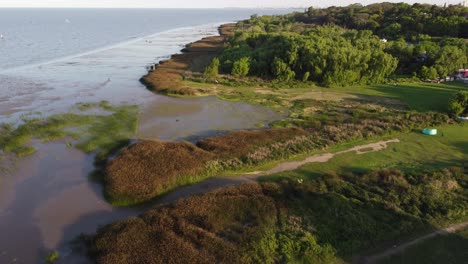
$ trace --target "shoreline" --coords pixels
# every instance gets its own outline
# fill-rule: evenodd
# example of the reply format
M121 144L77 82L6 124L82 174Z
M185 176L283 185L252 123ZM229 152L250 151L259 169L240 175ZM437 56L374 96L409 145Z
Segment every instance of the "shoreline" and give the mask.
M223 23L218 28L218 36L205 37L197 41L187 44L181 51L181 53L171 55L169 59L161 61L155 64L155 68L140 78L140 82L149 90L162 95L178 97L183 96L195 97L200 96L215 95L215 93L207 93L203 90L199 89L195 91L191 88L182 86L180 81L184 80L187 74L193 75L202 73L204 69L211 61L215 57L221 53L228 37L232 35L232 31L236 24L234 23Z
M54 58L40 62L33 62L29 64L25 65L14 66L9 68L4 69L0 68L0 74L6 74L14 72L20 70L30 69L30 68L46 66L52 64L62 62L68 60L101 52L125 46L126 45L132 44L145 39L146 38L153 38L159 35L165 34L182 30L196 28L215 27L219 27L225 24L231 23L233 22L218 22L214 23L210 23L191 26L184 26L145 35L141 36L132 37L128 37L126 40L85 51L56 58ZM172 56L170 53L168 56Z

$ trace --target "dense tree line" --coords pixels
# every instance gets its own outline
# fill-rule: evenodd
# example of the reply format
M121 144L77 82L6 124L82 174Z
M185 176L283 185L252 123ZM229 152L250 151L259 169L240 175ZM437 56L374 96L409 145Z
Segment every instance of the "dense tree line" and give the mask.
M468 37L468 23L465 16L468 14L468 9L460 5L439 6L435 5L423 4L391 3L385 2L363 6L359 4L350 5L345 7L337 7L333 6L325 9L315 9L311 7L305 13L296 13L293 20L310 24L333 24L342 26L346 28L371 30L382 37L393 39L397 39L403 36L408 40L420 34L426 34L431 36L446 37Z
M456 70L468 66L467 45L463 37L468 36L468 23L465 17L468 13L468 8L457 5L443 7L423 4L382 3L363 6L357 4L344 7L331 7L324 9L309 8L306 12L279 16L254 16L237 24L238 32L229 41L228 47L220 58L220 68L221 72L242 76L250 75L287 81L292 80L312 81L328 86L339 85L383 83L391 74L418 76L422 79L434 79L454 74Z
M397 60L385 51L385 44L370 31L347 30L337 26L321 26L310 29L303 33L287 32L271 33L263 31L240 31L230 40L230 44L220 57L221 65L221 71L239 76L253 75L268 78L275 78L282 81L289 81L295 79L306 81L311 80L329 86L333 85L368 84L379 83L392 74L397 65Z
M437 41L427 36L423 36L414 43L408 42L403 39L388 42L386 46L385 51L391 54L399 60L397 73L402 74L417 74L424 79L435 79L438 77L444 77L453 74L459 69L467 67L467 47L464 39L456 38L447 38Z

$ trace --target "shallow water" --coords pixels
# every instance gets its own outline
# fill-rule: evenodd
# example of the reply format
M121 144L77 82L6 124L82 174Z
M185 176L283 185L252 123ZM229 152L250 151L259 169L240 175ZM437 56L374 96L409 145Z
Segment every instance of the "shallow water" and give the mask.
M1 72L0 80L0 122L15 121L21 116L36 112L46 115L68 111L76 102L96 102L105 99L116 105L125 102L139 105L141 110L140 127L137 137L168 140L193 140L199 137L234 129L254 128L256 124L266 123L280 117L273 111L239 102L226 102L213 97L178 99L155 95L137 81L147 71L144 67L180 50L185 44L216 33L218 24L213 24L163 32L105 50L47 64ZM12 169L10 173L0 170L0 247L0 263L41 263L47 251L58 249L62 258L61 263L87 263L82 255L71 254L70 241L82 233L93 233L98 226L142 212L143 208L114 208L105 202L100 184L89 181L87 176L93 169L93 155L88 155L72 148L67 148L64 142L35 143L39 151L33 155L14 162L2 161Z

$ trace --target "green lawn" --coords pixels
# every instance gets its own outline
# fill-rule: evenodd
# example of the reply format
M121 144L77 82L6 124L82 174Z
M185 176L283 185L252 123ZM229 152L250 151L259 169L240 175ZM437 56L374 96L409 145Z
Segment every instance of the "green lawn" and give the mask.
M356 172L364 172L376 169L390 167L396 167L400 169L435 169L450 166L460 166L464 160L468 167L468 123L464 124L440 127L438 136L428 136L424 135L419 132L414 132L406 134L397 134L392 137L400 139L401 143L390 143L387 149L377 152L373 152L360 155L353 153L339 154L326 163L312 163L305 165L294 171L281 173L265 177L261 180L275 180L279 178L286 177L302 178L313 177L326 173L342 173L351 171ZM342 150L343 146L338 148ZM331 151L336 152L336 149Z
M386 258L378 263L385 264L437 264L441 263L454 264L461 264L467 263L468 257L468 228L455 233L454 234L440 235L424 241L411 247L399 254Z
M247 78L241 80L233 86L219 84L184 81L184 85L196 89L201 89L208 93L215 94L219 97L226 100L240 100L273 108L282 106L288 108L288 102L302 98L321 100L330 100L339 101L344 99L351 100L362 100L380 103L385 102L388 98L397 100L408 106L410 110L420 111L418 112L431 111L446 112L448 103L451 97L457 92L461 90L468 91L468 85L460 82L434 83L425 83L421 82L411 83L403 83L396 85L355 86L326 88L317 86L312 83L292 82L293 83L270 82L252 78Z
M375 96L381 96L395 98L407 104L411 110L422 111L436 111L443 112L447 111L448 102L455 93L461 90L468 91L468 85L460 82L452 82L450 83L433 84L431 83L414 83L394 85L384 85L364 87L356 87L332 88L332 89L341 91L363 97L363 99L371 99Z

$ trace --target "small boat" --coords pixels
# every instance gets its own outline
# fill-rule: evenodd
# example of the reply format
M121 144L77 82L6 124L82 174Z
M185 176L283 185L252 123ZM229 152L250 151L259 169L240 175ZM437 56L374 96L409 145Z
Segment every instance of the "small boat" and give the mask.
M437 129L431 128L426 128L422 130L422 133L426 135L437 135L438 132Z

